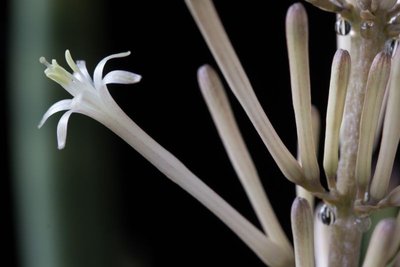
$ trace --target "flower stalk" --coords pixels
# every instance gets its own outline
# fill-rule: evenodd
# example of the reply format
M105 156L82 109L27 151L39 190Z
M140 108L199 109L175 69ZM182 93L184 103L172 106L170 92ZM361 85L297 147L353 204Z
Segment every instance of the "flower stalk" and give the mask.
M39 59L46 67L45 74L51 79L58 83L74 97L72 100L62 100L53 105L45 114L39 125L40 128L50 116L59 111L68 110L60 119L57 129L58 144L60 149L64 148L67 134L67 122L73 112L81 113L98 121L111 130L138 152L171 180L182 188L200 202L219 218L251 248L265 264L280 267L291 266L292 259L290 250L282 248L282 243L290 247L282 231L272 217L267 219L272 224L268 229L278 230L278 233L269 233L280 241L275 242L259 230L203 182L173 155L154 140L126 115L114 100L108 91L107 84L112 83L135 83L140 81L140 76L131 72L121 71L112 71L102 78L102 74L105 63L110 59L118 57L126 56L130 53L123 53L112 55L100 61L94 72L94 80L90 77L83 61L74 62L68 50L66 50L66 60L73 71L73 75L60 66L53 60L51 65L43 58ZM205 87L214 89L214 85L209 82L215 82L215 77L201 79L202 83L208 83ZM265 197L263 207L268 207L268 201ZM269 207L270 212L274 213Z

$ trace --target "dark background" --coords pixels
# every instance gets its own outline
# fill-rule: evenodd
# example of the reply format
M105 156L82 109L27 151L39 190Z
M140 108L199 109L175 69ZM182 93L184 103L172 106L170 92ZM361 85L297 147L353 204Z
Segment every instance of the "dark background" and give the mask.
M106 2L106 28L101 29L105 37L101 49L95 44L85 43L98 60L106 55L131 49L132 55L125 59L111 61L107 68L131 70L142 75L143 79L139 84L127 86L110 86L110 90L124 111L156 140L180 159L197 175L250 220L258 225L244 193L227 158L197 86L196 75L197 68L203 64L216 65L183 1L132 1L132 7L127 7L126 1L115 0ZM118 233L128 248L147 259L147 266L264 266L261 262L242 242L213 215L183 191L167 179L138 154L107 130L101 127L113 145L113 153L110 158L116 159L119 174L112 177L116 180L117 208L114 215L118 226ZM284 142L292 152L296 152L296 141L294 119L291 101L284 28L286 10L294 1L216 1L215 4L228 33L261 102L272 123ZM229 91L232 105L269 197L286 232L290 237L290 207L294 197L294 186L285 179L278 169L237 102ZM325 116L330 64L335 49L334 16L319 10L306 3L310 26L310 59L313 103L321 110L321 118ZM6 179L1 179L5 206L4 223L6 249L3 258L9 264L3 266L17 266L15 215L10 165L7 127L3 127L2 142L5 166L3 170ZM2 33L2 62L13 60L8 56L7 35ZM2 9L1 23L6 33L8 28L8 1ZM9 120L7 101L2 101L2 120L6 126ZM3 100L7 99L8 83L4 76L1 93ZM76 59L85 58L84 53L74 55L74 47L69 47ZM96 28L96 24L88 13L88 24ZM97 61L86 62L91 70ZM70 34L57 32L62 38ZM86 119L73 117L71 121ZM78 133L71 131L70 136Z

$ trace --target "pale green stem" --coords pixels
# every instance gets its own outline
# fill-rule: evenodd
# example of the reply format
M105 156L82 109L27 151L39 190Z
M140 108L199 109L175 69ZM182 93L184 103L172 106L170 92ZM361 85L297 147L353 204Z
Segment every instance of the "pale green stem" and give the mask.
M356 226L356 218L352 213L347 207L336 207L336 218L335 223L329 226L329 267L354 267L358 266L359 257L362 231L358 230Z
M356 197L357 189L356 185L355 172L359 138L359 126L364 99L366 83L371 64L377 53L383 49L385 40L384 36L378 34L376 38L368 39L362 38L359 31L360 27L360 21L352 21L352 27L355 31L347 38L350 38L350 54L352 62L351 69L351 74L347 92L345 108L340 137L341 144L340 149L340 157L337 174L337 192L341 197L341 202L336 205L336 222L331 226L329 246L330 255L329 256L329 267L354 267L358 266L360 248L362 231L357 231L354 224L356 216L353 209L353 203Z

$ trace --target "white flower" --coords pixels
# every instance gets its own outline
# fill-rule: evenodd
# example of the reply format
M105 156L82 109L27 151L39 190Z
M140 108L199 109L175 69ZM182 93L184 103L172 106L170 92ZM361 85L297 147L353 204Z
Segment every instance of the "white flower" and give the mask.
M108 56L101 60L94 70L93 79L89 75L84 61L80 61L74 62L69 51L70 50L66 50L65 57L68 64L73 71L72 74L63 68L53 59L51 64L42 56L39 61L46 66L45 73L47 77L58 83L69 93L73 96L73 98L62 100L52 105L44 115L38 127L40 128L50 116L60 111L68 110L61 118L58 124L57 130L58 148L61 149L65 147L67 132L68 119L72 113L80 113L88 116L104 124L113 119L119 109L109 93L107 88L107 84L132 84L141 81L141 76L130 72L120 70L112 71L103 77L103 69L106 63L110 59L128 56L130 52L115 54Z
M48 77L63 86L74 98L57 102L44 115L39 127L53 114L60 111L68 110L59 121L57 132L58 146L61 150L65 145L68 119L73 112L81 113L93 118L103 124L126 142L172 181L181 187L205 206L219 218L234 232L265 262L278 267L290 266L292 256L276 242L257 228L203 182L173 155L154 140L123 112L108 92L106 85L110 83L136 83L141 79L140 75L124 71L112 71L102 78L102 73L105 63L111 58L127 56L129 52L112 55L103 59L97 66L92 80L88 73L83 61L73 62L68 50L66 50L66 60L73 71L73 75L59 66L54 59L50 65L43 57L39 60L48 67L44 72ZM266 212L273 209L269 207ZM269 221L274 220L274 215ZM272 227L276 224L271 223Z

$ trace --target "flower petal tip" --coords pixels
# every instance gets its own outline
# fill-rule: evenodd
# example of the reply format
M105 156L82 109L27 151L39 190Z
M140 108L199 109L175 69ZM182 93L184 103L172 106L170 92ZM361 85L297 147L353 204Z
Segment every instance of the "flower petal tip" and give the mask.
M60 150L63 150L65 147L65 143L61 144L59 143L57 148Z
M38 129L42 129L40 128L44 125L44 121L42 119L37 126Z
M142 76L131 72L119 70L115 70L117 71L112 71L107 74L103 79L104 84L132 84L140 82L142 78Z

